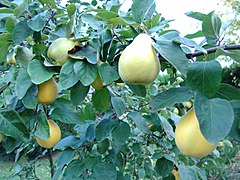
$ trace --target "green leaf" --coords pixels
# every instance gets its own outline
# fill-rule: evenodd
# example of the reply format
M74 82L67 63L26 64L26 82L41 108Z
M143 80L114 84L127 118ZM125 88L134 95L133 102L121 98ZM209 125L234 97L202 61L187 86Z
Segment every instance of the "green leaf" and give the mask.
M74 67L75 61L71 60L63 64L63 65L60 71L59 77L59 81L63 89L67 89L73 86L78 82L78 78L74 71Z
M131 17L114 17L116 18L112 18L107 21L111 23L115 26L116 25L125 25L125 26L129 25L133 26L138 24L133 20L133 18Z
M157 160L155 167L156 168L154 168L157 173L164 178L167 177L168 177L172 170L174 166L173 162L170 161L164 157L162 158Z
M16 61L21 63L22 66L27 67L30 61L34 56L31 50L26 47L21 47L20 45L17 49L16 56Z
M50 136L50 131L49 126L47 121L47 117L45 113L46 112L40 111L36 116L37 120L37 124L35 133L33 134L37 137L41 139L48 139Z
M187 80L188 86L192 88L192 90L201 92L202 93L206 96L210 98L214 96L218 90L221 82L222 76L222 70L221 66L219 62L215 60L211 61L205 62L195 62L190 65L187 72Z
M16 18L12 17L9 17L6 21L5 26L6 30L10 33L13 33L13 31L17 23L18 22Z
M65 166L70 163L74 156L76 152L76 151L69 148L65 150L60 154L60 156L58 158L57 163L57 167L58 167L54 174L54 177L53 175L52 180L57 180L60 178L58 178L62 172L62 170L64 167Z
M33 31L37 31L37 32L43 29L46 21L46 14L47 12L45 11L43 12L38 14L33 17L27 21L28 25Z
M117 172L116 168L113 163L99 163L94 167L93 172L94 176L98 179L105 180L112 180L117 179Z
M196 166L191 166L191 167L195 172L201 180L207 180L207 178L205 174L206 174L205 171Z
M231 104L234 110L234 116L235 116L233 125L232 126L231 130L229 134L230 136L239 141L240 141L240 126L239 128L240 120L240 100L234 100L230 102L232 103Z
M111 84L113 82L119 79L119 76L117 71L115 70L117 69L115 69L107 63L104 63L100 65L99 68L99 74L102 80L102 84L105 85Z
M129 88L133 91L133 93L137 95L137 96L146 97L146 87L143 85L133 85L127 84Z
M119 116L123 115L126 110L126 105L125 105L126 103L124 99L120 97L112 97L111 99L111 103L113 107L114 110L118 116Z
M145 20L151 20L152 17L154 12L155 12L156 6L155 1L153 0L133 0L132 6L131 7L133 19L138 23L142 23Z
M54 69L53 69L49 67L45 67L43 63L39 60L32 60L29 64L27 70L30 77L33 83L38 84L40 84L50 79L55 73Z
M131 131L129 124L123 121L120 121L115 129L113 130L112 135L114 142L115 142L120 145L125 144L130 135Z
M173 127L172 126L166 118L162 116L160 116L161 123L164 130L166 134L166 135L171 142L174 138L174 134Z
M8 53L8 49L12 40L12 34L8 33L2 33L4 34L0 34L0 53L1 51L0 56L0 62L4 61L4 59L5 61Z
M82 84L85 86L88 86L97 78L98 72L97 66L83 61L77 61L74 65L74 70Z
M18 6L13 10L15 11L13 11L15 16L18 17L23 13L28 11L28 7L29 3L28 5L28 0L24 0L19 2L22 4L18 4Z
M190 167L192 166L186 166L181 164L181 165L178 166L178 170L180 178L180 179L189 180L194 180L198 179L197 173Z
M75 59L82 59L86 58L89 63L93 64L97 64L98 60L98 54L95 48L89 45L82 47L81 48L81 49L75 53L74 54L70 54L70 58L71 57Z
M72 147L70 148L75 149L79 147L84 143L85 143L85 137L80 138L80 139L75 136L70 136L72 135L65 137L62 139L54 146L53 150L63 150L69 147Z
M67 38L71 37L72 33L73 35L75 25L76 23L76 11L77 9L75 5L73 4L71 4L67 6L68 15L69 19L67 24L66 25L66 37L69 37Z
M28 11L28 7L29 3L28 5L28 0L24 0L19 2L23 2L19 5L18 3L18 5L14 10L14 14L17 18L18 17L23 13Z
M22 99L22 102L26 108L30 109L34 109L37 106L38 102L38 96L37 98L38 89L36 85L32 84L25 95Z
M166 91L164 91L155 96L150 102L150 106L154 109L152 110L156 111L166 107L169 107L177 103L185 102L193 97L193 94L191 90L187 87L179 87L175 88L172 88Z
M4 7L0 8L0 19L1 19L13 16L13 11L12 10L8 8L2 8Z
M182 50L179 45L178 45L170 40L163 38L161 38L157 41L158 42L153 44L158 53L165 59L170 63L185 76L186 76L187 67L189 66L190 62L186 57L185 53Z
M184 37L191 39L201 37L205 36L204 35L202 31L203 30L200 30L195 33L191 34L188 34Z
M29 27L26 20L22 21L21 21L17 24L16 25L13 31L13 42L17 44L18 44L22 43L25 39L33 34L33 30Z
M214 144L225 138L229 133L231 129L232 125L234 121L234 112L232 107L229 101L223 99L217 98L211 99L207 99L206 97L199 93L197 93L196 97L195 95L194 108L195 112L200 125L200 128L204 136L210 143Z
M211 44L216 44L220 36L220 31L222 23L219 17L214 12L210 12L204 19L202 25L202 29L204 34L206 38L208 43Z
M92 96L92 101L94 106L98 112L104 112L108 110L110 101L110 95L108 89L104 88L104 89L97 91L94 92Z
M66 99L60 98L58 100L57 98L53 104L53 110L50 115L51 119L58 120L65 123L70 124L72 124L81 123L81 119L80 114L74 111L74 107L72 106L71 101Z
M20 100L21 99L25 96L25 95L32 84L31 80L27 72L27 69L25 68L21 68L19 71L19 73L17 77L16 82L15 88L16 94Z
M140 113L136 112L130 112L128 115L130 119L132 119L136 125L138 129L144 133L148 134L149 132L150 134L150 131L148 127L147 126L145 118L142 117Z
M216 58L219 56L223 55L228 56L237 62L240 63L240 50L229 50L217 49L215 53Z
M76 159L72 161L68 164L68 165L63 174L63 180L75 179L79 179L81 174L85 171L85 166L84 161L83 163L80 159Z
M193 18L198 20L203 21L206 16L206 14L202 14L204 13L190 11L190 12L185 13L185 15L186 15Z
M83 102L89 91L90 86L89 88L89 86L85 86L81 84L83 83L79 82L73 86L70 91L70 98L73 105L75 106L79 105Z
M118 124L116 120L106 119L102 119L104 120L100 121L96 127L95 136L96 134L96 140L100 142L101 141L108 137Z
M108 150L109 146L110 142L109 144L109 139L107 138L101 141L97 144L97 151L101 154L103 154Z
M207 54L207 52L204 48L199 45L194 41L185 37L177 37L173 39L173 42L181 44L183 44L192 48L195 48L196 51L199 51L204 53Z
M105 10L102 10L98 12L95 17L105 21L109 21L107 20L118 17L118 14L114 12Z
M217 94L217 97L231 101L229 100L236 100L236 99L240 100L240 90L236 88L235 87L228 84L222 83L220 85L219 91L218 89L216 96Z
M16 111L14 109L6 108L1 108L0 111L0 132L8 136L10 136L17 140L21 141L25 141L28 137L29 136L29 132L23 121Z
M0 62L4 61L4 59L5 61L8 53L9 44L7 43L1 43L0 41L0 53L1 51L0 56Z

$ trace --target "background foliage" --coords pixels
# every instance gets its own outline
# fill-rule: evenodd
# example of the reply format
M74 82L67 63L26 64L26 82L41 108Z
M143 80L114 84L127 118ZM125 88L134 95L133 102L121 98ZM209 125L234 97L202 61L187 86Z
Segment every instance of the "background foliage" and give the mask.
M205 179L213 177L227 176L228 172L223 167L230 162L237 152L236 147L240 139L239 126L240 113L239 71L240 51L221 48L216 49L213 53L207 53L209 48L224 45L223 36L226 29L232 27L233 22L223 23L218 15L214 12L203 14L199 12L190 12L186 15L202 22L202 30L192 34L181 37L179 32L168 28L171 21L164 18L160 13L155 11L155 5L154 0L134 0L130 9L123 11L118 0L94 1L90 3L73 0L69 0L65 6L61 6L59 2L42 0L34 1L30 0L14 1L2 0L0 11L0 61L1 65L0 92L0 132L5 135L2 145L6 153L15 153L15 172L11 177L18 176L25 178L37 177L33 170L37 160L50 152L42 148L36 143L35 138L49 138L49 130L46 124L47 118L51 118L58 123L62 130L62 139L52 150L59 153L52 179L78 179L130 179L134 177L138 179L172 179L174 174L170 173L174 168L178 169L180 177L186 179ZM161 73L154 82L148 85L131 85L123 83L117 71L118 62L121 52L139 33L147 33L154 39L154 47L158 54L161 64ZM177 148L174 141L174 129L179 120L191 107L186 106L187 101L191 102L197 114L201 129L205 137L212 143L222 142L213 153L202 159L193 158L182 155ZM65 37L81 41L81 47L69 52L70 60L61 67L53 65L47 57L47 50L52 41L60 37ZM54 103L47 105L38 104L37 97L38 85L52 77L57 80L59 88L59 95ZM218 56L229 56L233 61L232 67L222 68ZM95 90L90 86L99 74L105 87L101 90ZM16 64L12 65L8 64L6 59L16 57ZM194 52L201 52L201 56L195 56ZM176 107L180 113L173 113ZM103 63L97 64L100 59Z

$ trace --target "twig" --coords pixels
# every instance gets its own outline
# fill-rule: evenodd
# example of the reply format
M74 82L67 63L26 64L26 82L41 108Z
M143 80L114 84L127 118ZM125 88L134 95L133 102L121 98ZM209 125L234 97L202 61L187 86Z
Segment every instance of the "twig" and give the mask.
M218 46L212 48L206 49L207 53L208 54L216 52L218 49L229 50L235 50L240 49L240 44L232 44L228 45ZM186 54L186 56L188 59L192 59L192 58L204 55L204 53L199 51L197 52L195 52L190 54Z
M113 34L119 41L122 45L123 43L121 39L120 39L118 35L115 31L114 28L112 28Z
M45 30L48 24L53 17L55 12L56 11L52 9L50 17L47 19L45 24L42 30L42 32Z
M2 94L4 91L6 89L10 86L11 82L9 82L9 83L3 86L0 90L0 94Z
M51 171L51 177L55 176L54 175L54 167L52 155L52 149L48 149L48 157L50 165Z

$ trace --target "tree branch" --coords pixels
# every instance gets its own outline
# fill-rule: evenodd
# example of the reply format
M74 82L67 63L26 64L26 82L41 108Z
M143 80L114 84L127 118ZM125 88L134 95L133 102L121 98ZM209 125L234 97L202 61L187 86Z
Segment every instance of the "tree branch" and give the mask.
M235 50L240 49L240 44L230 44L232 45L228 45L218 46L207 49L206 50L208 54L216 52L218 49L229 50ZM186 54L186 56L188 59L192 59L192 58L204 55L204 53L199 51L189 54Z

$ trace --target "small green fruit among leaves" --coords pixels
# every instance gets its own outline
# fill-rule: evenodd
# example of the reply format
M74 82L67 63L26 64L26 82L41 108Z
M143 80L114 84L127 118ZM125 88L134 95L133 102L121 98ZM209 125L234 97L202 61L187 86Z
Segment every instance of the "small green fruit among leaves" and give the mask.
M184 115L177 125L175 131L175 141L178 148L183 154L189 156L199 158L205 157L215 149L216 145L208 142L203 135L200 129L199 123L193 108L192 109Z
M49 104L53 102L54 102L54 101L58 95L58 87L56 81L52 78L48 80L43 83L38 85L38 102L44 104Z
M0 143L3 141L4 135L0 133Z
M145 34L139 34L133 41L130 45L125 48L122 53L119 60L119 67L118 65L119 74L123 81L124 81L129 84L138 85L144 85L153 82L156 78L159 73L160 67L160 63L157 55L152 45L152 40L149 35Z
M36 138L37 143L41 146L45 148L52 148L54 146L60 141L61 137L61 131L58 125L53 121L49 119L48 122L50 134L50 137L47 139L42 139Z
M65 38L59 38L55 40L54 40L50 46L47 52L47 55L51 62L56 65L58 66L62 66L67 60L68 62L69 57L68 55L68 51L72 50L75 46L79 46L81 44L78 41L72 40Z

